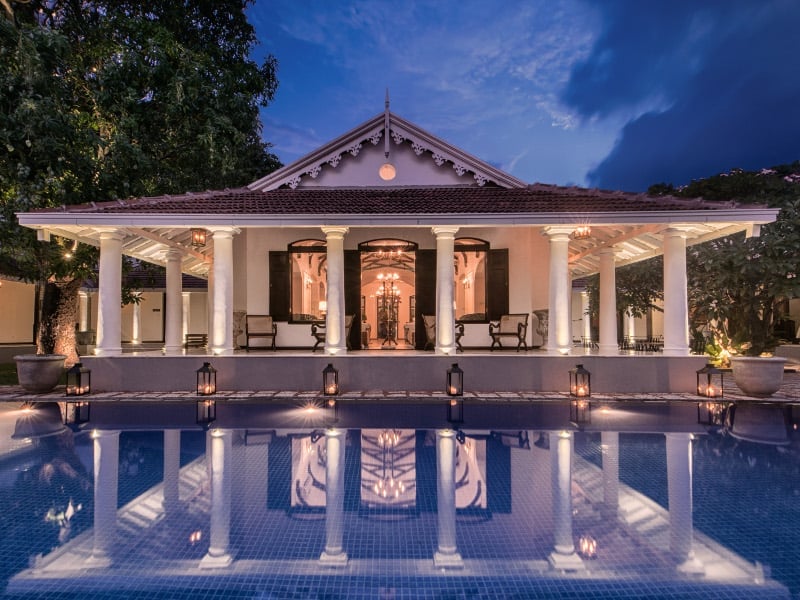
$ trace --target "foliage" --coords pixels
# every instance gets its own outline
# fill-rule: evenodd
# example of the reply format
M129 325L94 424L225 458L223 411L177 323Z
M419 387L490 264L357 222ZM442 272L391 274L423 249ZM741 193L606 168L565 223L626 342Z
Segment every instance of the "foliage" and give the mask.
M774 335L774 326L777 318L776 305L787 298L800 296L800 251L800 161L790 164L754 172L739 170L696 181L678 190L661 184L660 191L666 187L673 195L688 197L703 197L708 200L732 200L761 203L780 210L777 220L762 227L760 236L747 238L741 233L689 247L687 254L687 269L690 312L695 329L704 323L713 331L715 344L733 353L755 356L771 351L778 342Z
M260 65L249 58L257 39L244 11L251 0L155 0L145 3L111 0L88 3L59 0L10 1L10 18L0 20L0 273L38 283L44 298L46 284L84 279L93 273L97 260L96 249L55 236L49 243L37 242L35 232L17 226L15 213L60 205L239 186L280 166L268 145L262 141L258 110L273 99L277 86L275 58L268 56ZM45 323L51 315L43 315L39 323Z

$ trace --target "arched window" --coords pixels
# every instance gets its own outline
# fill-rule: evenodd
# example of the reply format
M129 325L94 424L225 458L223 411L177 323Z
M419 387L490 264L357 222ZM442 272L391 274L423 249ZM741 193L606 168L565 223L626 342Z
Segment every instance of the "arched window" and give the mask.
M488 261L490 246L489 242L476 238L463 237L455 239L454 250L454 263L455 283L454 290L456 319L466 321L488 321L488 287L487 283Z

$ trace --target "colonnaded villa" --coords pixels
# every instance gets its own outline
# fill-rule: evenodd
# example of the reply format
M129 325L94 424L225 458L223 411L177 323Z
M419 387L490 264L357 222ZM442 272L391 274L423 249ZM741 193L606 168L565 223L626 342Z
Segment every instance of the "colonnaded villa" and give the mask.
M686 246L742 230L754 236L777 212L761 207L525 183L389 112L385 111L303 158L243 188L83 205L19 214L21 224L37 229L42 240L57 236L100 247L98 290L82 296L79 329L85 333L83 365L91 370L90 402L61 402L63 390L33 398L43 406L39 416L12 409L0 410L0 456L19 452L25 438L73 435L61 422L61 408L74 431L73 443L56 446L64 459L93 473L93 513L79 534L70 539L69 516L81 510L78 496L64 501L58 546L9 579L7 593L156 593L185 589L257 598L333 597L575 597L709 594L788 598L790 591L762 566L694 527L693 486L703 486L698 514L734 519L753 520L750 504L737 516L734 502L714 495L715 480L736 458L718 432L725 405L696 402L696 372L706 361L689 353ZM618 336L615 267L664 254L664 313L628 321ZM121 308L122 255L166 266L164 301L155 292L135 307ZM136 474L151 466L130 446L140 432L158 432L164 481L137 488ZM778 443L788 444L784 408L741 405L736 419L747 427L780 419ZM577 363L591 371L592 403L565 400ZM600 272L599 324L590 323L582 279ZM216 369L216 400L208 400L199 382L206 361ZM454 361L462 367L463 400L453 400L449 377ZM663 470L660 504L635 488L653 486L652 468ZM328 363L338 375L338 401L319 384ZM726 463L693 480L694 460L704 466L724 455ZM627 472L621 455L642 456L644 468ZM778 477L760 466L741 485L752 487L754 475ZM5 400L32 399L6 392Z
M19 214L20 224L37 229L42 240L54 235L100 247L99 287L96 303L81 302L80 329L96 328L95 356L83 360L94 368L95 389L180 391L192 385L175 378L169 357L185 356L187 346L200 346L217 357L221 389L302 389L309 384L299 374L297 356L287 357L286 350L338 358L354 353L360 361L342 369L343 389L430 390L441 388L441 366L466 349L459 359L471 367L468 390L556 390L562 388L566 365L576 362L569 355L586 354L585 362L603 361L593 385L600 391L688 391L701 359L689 357L685 247L742 230L757 236L760 225L774 220L777 211L761 207L525 183L390 112L387 99L385 111L297 161L242 188L73 206ZM628 322L618 337L614 268L661 254L665 257L663 314ZM166 266L165 304L120 308L121 255ZM140 341L142 322L163 320L164 355L148 356L145 379L130 362L124 369L114 367L123 351L123 340ZM599 328L590 326L586 297L575 282L600 272ZM183 293L182 273L208 280L208 296ZM639 361L635 370L619 366L620 348L658 352L623 359ZM258 355L258 370L235 366ZM280 350L267 361L265 350Z

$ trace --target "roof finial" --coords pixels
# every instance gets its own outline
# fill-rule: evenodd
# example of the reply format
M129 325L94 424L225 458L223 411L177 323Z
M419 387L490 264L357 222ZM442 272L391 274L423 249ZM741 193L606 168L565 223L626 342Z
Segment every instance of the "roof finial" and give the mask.
M386 88L385 101L385 109L388 113L390 104L389 91L388 87Z

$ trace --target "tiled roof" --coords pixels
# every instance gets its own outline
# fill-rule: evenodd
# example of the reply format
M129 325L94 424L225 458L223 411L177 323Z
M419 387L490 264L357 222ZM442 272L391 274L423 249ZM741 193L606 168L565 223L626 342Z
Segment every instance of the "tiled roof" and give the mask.
M520 189L509 189L497 187L316 188L281 189L264 192L244 188L122 200L45 209L34 212L97 214L146 214L307 215L334 215L477 214L630 212L719 210L735 207L734 203L708 201L670 197L651 197L639 194L537 184Z

